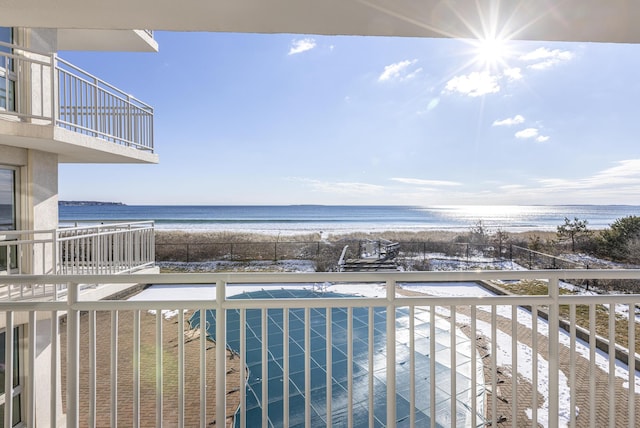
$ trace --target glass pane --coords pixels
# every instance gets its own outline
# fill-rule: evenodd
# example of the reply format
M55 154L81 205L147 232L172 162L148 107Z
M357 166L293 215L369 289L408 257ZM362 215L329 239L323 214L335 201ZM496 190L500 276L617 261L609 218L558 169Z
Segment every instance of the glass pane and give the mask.
M13 347L13 365L14 363L13 372L13 387L15 388L19 386L20 382L20 369L19 348L20 344L19 343L18 329L17 326L14 330L13 341L14 342Z
M7 68L11 70L13 69L12 61L6 57L1 54L4 53L11 53L11 48L4 46L0 46L0 68ZM12 36L13 32L11 27L0 27L0 42L12 44Z
M0 27L0 42L8 43L12 43L12 28L10 27ZM0 47L1 50L3 48L1 47Z
M15 111L15 81L2 77L0 72L0 109L11 111Z
M13 384L14 388L18 386L20 380L19 375L20 371L19 350L19 345L18 328L14 328L13 347L14 354L13 361L14 365L13 372ZM5 347L6 333L2 332L0 335L0 395L5 392Z
M17 269L18 265L17 254L17 245L11 245L8 246L4 245L0 245L0 272L7 270L7 261L9 257L11 261L10 266L11 269Z
M21 394L14 396L13 401L13 418L12 425L14 426L21 422Z
M7 84L8 80L0 74L0 109L7 110L8 101L7 98ZM2 68L3 63L2 65L3 58L4 57L0 56L0 68Z
M15 230L16 225L15 222L15 171L8 169L0 169L0 230Z
M15 426L21 422L21 397L22 396L18 395L13 398L13 417L12 426ZM5 404L0 405L0 427L4 426L4 414Z

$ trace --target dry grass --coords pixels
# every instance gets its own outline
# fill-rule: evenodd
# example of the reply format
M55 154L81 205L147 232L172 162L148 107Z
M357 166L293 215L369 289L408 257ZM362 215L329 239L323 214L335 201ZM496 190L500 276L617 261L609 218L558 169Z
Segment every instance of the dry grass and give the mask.
M500 287L518 295L548 295L548 288L546 283L539 281L521 281L517 283L500 284ZM595 330L597 334L603 337L608 337L609 333L609 309L601 305L595 305ZM629 319L619 314L615 314L615 340L618 344L627 348L629 347L628 335L629 323ZM590 329L590 305L576 305L576 324L588 330ZM560 318L568 322L570 318L570 307L567 305L560 305ZM636 338L640 338L640 327L635 321L635 317L631 317L635 325L635 332ZM560 295L576 294L566 289L560 289ZM635 345L635 352L640 354L640 340L636 340Z
M157 244L212 243L245 243L268 242L275 242L279 241L286 242L314 242L320 240L320 234L318 233L280 236L260 233L239 232L231 231L190 231L168 230L155 230L155 239Z
M322 236L318 233L294 234L283 235L232 231L190 231L168 230L156 230L155 235L156 242L160 244L193 243L232 243L281 242L316 242L325 239L331 242L337 242L347 240L376 239L385 239L400 242L419 242L430 241L453 242L457 237L467 235L467 231L436 230L422 231L394 231L372 232L354 232L338 234L326 234ZM550 241L556 238L556 233L549 231L529 231L525 232L508 233L513 241L525 241L538 237L543 241Z

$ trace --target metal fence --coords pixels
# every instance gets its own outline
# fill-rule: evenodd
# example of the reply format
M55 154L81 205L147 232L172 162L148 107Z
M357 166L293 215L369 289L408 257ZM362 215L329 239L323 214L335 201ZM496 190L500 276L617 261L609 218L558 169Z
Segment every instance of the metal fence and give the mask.
M157 261L200 262L214 260L230 260L241 261L254 260L315 259L330 257L337 263L342 249L348 245L346 258L359 258L363 252L362 241L356 240L341 240L334 243L323 241L295 242L276 241L268 242L171 242L156 243ZM408 241L397 243L399 247L397 255L400 259L424 259L439 254L444 258L462 261L470 261L475 258L484 258L488 260L509 260L529 269L572 269L589 268L585 264L569 260L510 244L500 245L462 243L438 241Z

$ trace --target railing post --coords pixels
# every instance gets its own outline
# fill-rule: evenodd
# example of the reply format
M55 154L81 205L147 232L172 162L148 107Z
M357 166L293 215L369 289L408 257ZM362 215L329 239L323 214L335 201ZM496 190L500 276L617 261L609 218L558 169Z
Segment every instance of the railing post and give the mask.
M154 262L154 264L156 260L155 243L155 223L152 223L151 226L149 242L149 262Z
M57 410L58 397L57 393L58 389L58 383L57 370L51 368L50 373L50 397L49 408L50 410L49 427L56 428L57 417L58 408ZM59 354L59 320L57 311L51 311L51 328L50 332L51 342L51 348L50 367L55 368L57 365ZM54 286L57 293L58 284Z
M224 307L226 282L219 280L216 284L216 378L216 426L226 426L226 313ZM265 378L264 382L268 382Z
M59 243L58 238L58 229L52 231L52 265L51 269L53 274L59 274L60 270L58 258L58 252L59 254L58 247Z
M127 97L126 104L127 102L126 116L125 121L126 119L126 146L131 146L132 136L132 130L131 103L131 98L128 94Z
M36 426L36 405L35 401L36 381L35 377L36 369L36 358L37 316L36 311L29 311L29 324L28 351L29 355L28 360L28 368L30 375L28 381L28 390L27 411L26 418L28 426Z
M67 377L66 381L67 385L67 427L75 427L79 426L79 341L80 334L79 321L79 311L73 308L78 300L78 293L79 285L76 283L69 283L67 290Z
M133 268L133 260L134 258L133 254L134 250L133 239L133 233L131 229L131 224L128 225L128 230L125 235L127 238L128 242L127 249L128 253L127 260L128 268L129 272L131 272Z
M10 397L5 401L4 412L4 417L3 426L8 427L13 426L13 406L11 405L14 390L13 385L14 381L13 376L14 352L14 347L15 343L14 338L14 330L13 325L14 319L14 315L12 311L8 311L5 313L6 321L5 319L6 327L4 348L5 352L4 359L5 364L4 371L5 369L4 389L5 397ZM35 391L30 391L30 394L35 394Z
M93 128L96 132L96 136L100 135L99 116L100 107L99 104L99 95L100 95L98 86L96 81L94 79L94 87L93 96L94 100L93 104L94 116L94 124Z
M57 65L57 56L54 52L51 56L51 67L50 65L51 72L51 94L50 98L51 102L51 121L53 126L56 126L58 118L59 109L58 107L59 99L58 95L59 83L56 77Z
M387 390L387 414L386 427L396 427L396 333L395 284L395 280L386 280L386 287L387 306L386 315L386 343L387 363L386 368Z
M559 395L559 299L559 278L555 275L549 278L548 289L549 296L553 299L553 303L548 307L549 321L549 335L548 339L549 343L549 366L549 411L548 419L550 428L558 427Z

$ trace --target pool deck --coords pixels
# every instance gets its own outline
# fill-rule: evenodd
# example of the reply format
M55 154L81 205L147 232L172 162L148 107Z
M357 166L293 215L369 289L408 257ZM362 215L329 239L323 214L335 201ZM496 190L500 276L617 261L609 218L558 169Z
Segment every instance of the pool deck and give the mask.
M179 339L184 337L185 367L185 405L184 409L185 427L200 426L200 344L199 335L189 331L188 311L185 315L185 332L179 332L177 317L162 319L163 339L163 401L162 405L163 427L178 426L178 368L177 361ZM156 427L156 368L155 342L156 316L141 310L140 317L140 427ZM133 312L120 310L118 317L118 426L133 426ZM111 407L110 400L110 364L111 316L109 312L100 311L96 317L96 343L97 351L96 423L96 427L109 427ZM232 427L232 419L239 405L240 396L239 392L240 380L239 359L227 351L227 393L226 426ZM206 355L207 386L206 391L207 425L214 426L216 392L214 387L215 383L215 343L208 341ZM80 426L88 426L89 405L88 358L80 358ZM81 355L86 355L89 340L88 317L86 313L81 315L80 331ZM61 359L63 407L65 399L65 352ZM66 332L61 325L61 350L66 346Z

